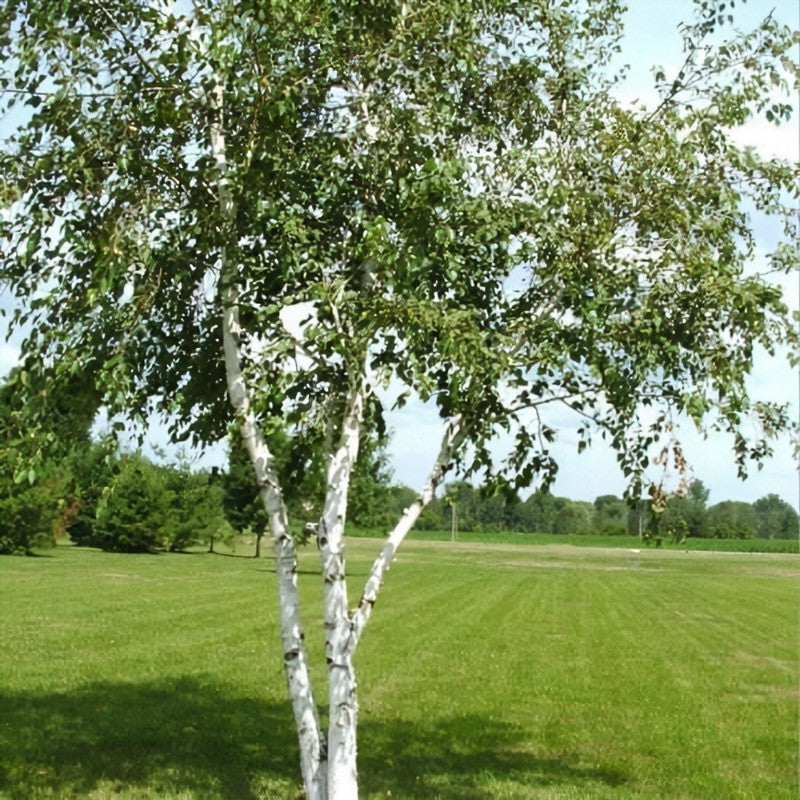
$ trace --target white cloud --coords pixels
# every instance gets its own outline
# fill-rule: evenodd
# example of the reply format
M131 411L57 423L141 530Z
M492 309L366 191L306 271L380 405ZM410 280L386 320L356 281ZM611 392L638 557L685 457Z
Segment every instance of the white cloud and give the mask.
M18 347L11 343L5 341L0 343L0 376L5 376L12 368L18 364L20 352Z
M800 155L798 139L800 133L796 115L790 122L777 125L768 121L765 117L753 117L745 124L730 131L731 137L739 147L754 147L763 157L772 158L779 158L792 161L796 161Z

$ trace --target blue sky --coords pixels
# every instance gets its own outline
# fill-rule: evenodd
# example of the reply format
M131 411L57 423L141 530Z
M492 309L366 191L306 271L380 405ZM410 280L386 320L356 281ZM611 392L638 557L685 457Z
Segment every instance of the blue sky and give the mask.
M696 476L711 490L710 503L733 498L750 502L773 491L797 507L800 495L796 467L788 435L778 442L775 457L745 482L737 479L728 438L716 434L703 439L688 423L678 433ZM651 66L676 67L681 63L681 40L677 27L681 20L690 18L691 0L630 0L621 62L631 64L629 78L620 91L620 98L648 103L653 98ZM600 494L621 494L625 486L612 451L598 440L579 456L576 452L576 420L565 415L556 415L551 421L560 433L553 449L561 468L552 491L579 500L592 500ZM394 433L389 448L396 481L415 487L422 485L437 451L442 427L434 409L412 400L402 411L389 413L389 423ZM764 352L757 354L750 387L755 398L791 402L797 419L800 378L784 359L769 359ZM753 121L736 134L740 144L754 145L764 154L800 160L800 128L796 114L789 125L778 128L764 121ZM784 23L798 27L800 13L798 0L751 0L746 4L736 3L737 23L743 28L749 28L771 10ZM0 374L4 374L16 361L18 350L13 342L0 341ZM200 465L223 465L226 461L224 446L215 446L200 455ZM797 309L800 290L796 276L781 280L788 304ZM756 222L755 229L765 253L775 240L769 228ZM147 440L162 446L166 436L157 424ZM13 121L0 119L0 135ZM0 297L0 304L7 306L7 300ZM0 333L5 324L0 318Z

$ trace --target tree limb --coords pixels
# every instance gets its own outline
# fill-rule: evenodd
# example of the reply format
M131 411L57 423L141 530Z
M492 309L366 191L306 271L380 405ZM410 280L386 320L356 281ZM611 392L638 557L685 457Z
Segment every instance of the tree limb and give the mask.
M395 527L390 533L378 557L373 565L358 605L351 616L351 628L347 647L350 653L354 652L371 614L386 571L388 571L400 545L417 520L421 512L433 499L437 488L452 465L452 461L467 434L467 428L461 416L456 416L449 421L445 429L439 453L426 483L414 502L405 511Z

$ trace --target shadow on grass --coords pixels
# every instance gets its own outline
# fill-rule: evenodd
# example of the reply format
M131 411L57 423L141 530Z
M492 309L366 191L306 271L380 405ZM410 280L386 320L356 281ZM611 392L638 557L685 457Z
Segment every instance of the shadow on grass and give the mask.
M145 683L96 683L64 694L0 693L0 796L23 800L35 795L85 797L102 784L107 792L137 792L150 797L168 797L187 792L194 798L231 798L255 800L254 786L260 776L286 786L298 785L297 750L293 733L290 707L232 695L222 685L204 684L203 677ZM281 796L299 796L296 791Z
M393 796L410 800L422 800L433 797L443 800L483 800L495 796L490 787L498 784L503 797L513 796L508 792L533 787L559 786L587 790L591 785L620 786L628 780L624 774L615 770L580 765L576 757L540 758L530 752L529 731L504 721L490 720L478 715L462 715L448 718L434 718L425 723L394 720L390 723L365 721L359 728L360 743L359 766L362 787L369 796L383 796L388 788Z
M46 694L10 693L0 695L0 795L14 800L28 800L31 796L84 797L97 790L104 797L170 797L181 795L206 800L244 800L301 798L297 747L289 702L277 704L233 694L234 690L199 677L144 683L96 683L71 692ZM425 722L364 720L360 726L361 748L360 772L365 793L420 800L436 795L443 800L477 800L491 796L486 784L496 778L531 786L561 784L584 787L589 781L619 786L625 780L622 774L576 766L567 760L538 760L524 750L526 732L509 724L464 716Z

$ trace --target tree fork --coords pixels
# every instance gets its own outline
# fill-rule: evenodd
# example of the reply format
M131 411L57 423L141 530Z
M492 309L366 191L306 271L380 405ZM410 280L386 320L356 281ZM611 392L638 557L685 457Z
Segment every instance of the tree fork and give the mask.
M253 465L263 504L268 515L276 558L281 630L286 678L298 733L302 776L308 800L327 800L327 769L319 716L312 689L299 611L300 603L296 572L296 548L288 527L288 519L271 453L259 430L252 408L247 385L242 374L239 337L238 292L234 283L226 285L228 261L227 247L223 247L220 256L220 280L224 294L222 328L224 359L229 397L235 413L240 420L242 441ZM212 105L214 113L210 127L210 138L212 153L220 173L217 187L222 224L228 232L232 232L235 208L229 185L224 131L222 125L222 82L217 78L212 91Z

